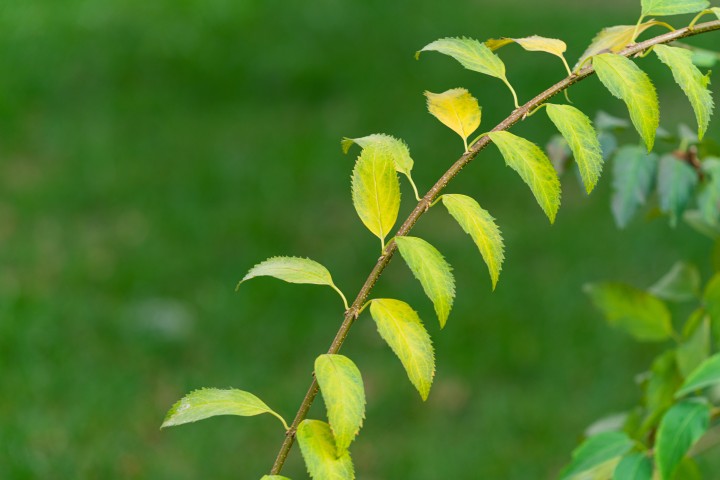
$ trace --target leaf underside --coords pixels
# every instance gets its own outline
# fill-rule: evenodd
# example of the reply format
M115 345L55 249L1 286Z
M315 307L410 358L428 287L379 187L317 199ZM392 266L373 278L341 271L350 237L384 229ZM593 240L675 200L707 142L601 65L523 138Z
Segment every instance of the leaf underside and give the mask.
M468 137L478 128L481 122L481 110L476 99L465 88L455 88L439 94L426 91L428 111L445 125L457 133L466 142Z
M329 425L323 421L305 419L301 422L297 430L297 438L303 458L309 474L315 480L354 480L355 476L352 461L348 452L338 454L333 435Z

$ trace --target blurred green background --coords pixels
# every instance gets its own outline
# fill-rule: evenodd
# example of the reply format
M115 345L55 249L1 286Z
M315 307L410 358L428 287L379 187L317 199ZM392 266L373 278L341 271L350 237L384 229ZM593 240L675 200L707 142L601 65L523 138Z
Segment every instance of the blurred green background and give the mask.
M318 0L313 2L230 0L10 0L0 3L0 479L131 478L164 479L231 478L256 479L269 470L284 433L272 417L223 417L160 432L159 426L167 409L186 392L204 386L250 389L291 420L306 389L314 357L326 349L341 320L342 307L332 290L259 279L234 292L235 283L256 262L278 254L308 256L328 265L340 287L353 297L378 255L378 242L357 220L348 195L353 156L341 155L339 138L384 131L407 140L416 163L415 180L424 192L461 152L461 140L426 113L422 91L467 86L483 105L483 130L489 129L510 112L512 98L499 81L466 71L436 53L415 62L413 52L438 37L464 35L481 38L538 34L566 39L571 64L601 27L636 21L639 1L419 0L412 2ZM640 396L634 381L660 347L640 346L606 326L581 292L583 282L612 278L648 286L679 258L706 265L710 242L662 220L637 221L624 232L614 228L609 209L609 175L588 198L571 174L565 176L563 206L552 228L520 180L490 147L450 185L449 191L472 195L497 218L506 238L507 258L497 291L493 294L484 264L468 237L439 209L426 215L414 231L439 247L455 267L459 296L446 330L439 332L430 305L404 264L392 262L375 293L400 297L418 308L434 338L439 370L428 403L422 403L366 315L358 321L344 350L364 371L369 403L365 429L352 448L360 479L547 479L565 463L586 426L599 416L629 408ZM522 101L565 76L558 59L508 46L501 53ZM692 119L691 110L667 71L650 57L640 62L657 80L666 127ZM591 79L572 89L573 101L592 116L598 108L624 116L623 106ZM553 132L548 119L540 115L512 130L543 145ZM293 478L306 478L295 448L284 472ZM412 209L411 193L405 184L402 215ZM718 38L700 38L692 43L709 46ZM323 418L321 404L311 414Z

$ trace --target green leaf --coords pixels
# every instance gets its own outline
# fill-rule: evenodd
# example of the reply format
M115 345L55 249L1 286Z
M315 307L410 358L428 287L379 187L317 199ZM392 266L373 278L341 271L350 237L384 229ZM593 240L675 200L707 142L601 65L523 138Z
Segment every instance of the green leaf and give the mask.
M657 191L658 191L660 207L662 211L670 215L670 222L673 227L677 225L678 218L681 216L690 199L698 180L698 176L695 170L687 163L677 158L672 154L666 154L661 157L659 166L658 185Z
M659 126L659 106L656 91L650 79L635 63L623 56L614 54L601 54L593 57L593 64L599 78L612 95L624 101L629 111L632 122L647 146L648 151L652 150L654 143L656 132Z
M697 399L683 401L673 406L664 416L659 425L655 448L655 463L660 475L661 480L671 480L675 471L689 450L706 431L710 421L710 410L707 402Z
M680 302L692 300L698 298L700 294L700 287L701 281L700 274L696 266L683 262L676 262L667 273L648 289L650 293L662 299L671 301Z
M610 324L626 331L640 341L659 341L667 339L672 333L671 315L666 305L660 300L646 292L624 284L607 282L586 285L585 290L590 296L596 307L602 311Z
M416 278L420 281L424 291L433 303L441 328L444 327L452 307L455 294L455 284L451 267L436 248L421 238L405 236L400 236L395 238L398 250Z
M352 462L349 452L338 453L333 435L329 425L323 421L305 419L298 425L297 436L298 443L309 474L314 480L355 480L354 471Z
M613 480L652 480L653 470L652 460L642 453L634 453L625 456L617 466L613 476Z
M268 413L279 419L287 431L288 427L283 418L275 412L256 396L248 392L235 389L204 388L190 393L174 404L166 416L161 428L179 425L205 419L213 416L224 415L253 416Z
M649 154L641 147L629 145L621 147L618 151L614 159L612 209L615 220L619 228L624 228L629 222L639 207L645 203L652 187L658 162L657 156L653 153Z
M560 205L561 192L559 179L550 161L544 153L538 146L527 140L505 131L487 133L489 137L499 148L507 165L517 172L523 180L530 188L539 204L548 217L551 223L553 223Z
M707 87L710 82L709 74L704 76L693 63L693 52L687 49L662 45L655 45L654 50L660 60L671 69L674 79L688 98L694 110L698 125L698 136L701 141L708 127L714 105L711 92Z
M577 62L575 68L581 65L587 58L607 52L618 53L632 43L635 32L637 27L637 35L639 35L649 28L661 22L652 20L647 22L642 23L636 27L635 25L622 25L609 27L602 30L595 36L589 46Z
M596 113L594 122L599 130L624 130L630 126L630 122L623 118L615 117L601 110Z
M565 480L580 479L579 475L593 468L625 454L633 447L633 442L624 432L606 432L587 438L579 447L575 449L572 455L572 462L560 473L560 479Z
M450 215L454 218L465 232L470 235L480 252L488 268L494 290L498 281L504 258L504 246L501 233L492 216L485 210L471 197L458 194L445 194L441 198Z
M443 38L435 41L427 45L415 54L417 59L422 51L435 51L452 57L467 69L495 77L501 79L505 79L505 66L501 59L496 55L484 44L474 39L468 38Z
M370 147L378 147L385 150L390 156L397 171L410 177L414 162L410 155L409 148L405 142L389 135L383 134L373 134L359 138L343 138L341 143L344 154L348 152L354 142L363 149Z
M720 7L712 7L710 10L720 19Z
M378 332L398 357L403 365L411 382L417 389L422 399L426 401L434 377L435 367L434 350L429 336L416 312L405 302L392 299L372 299L370 306L370 312L377 326Z
M582 112L576 108L568 105L547 104L547 112L549 117L566 140L572 151L577 164L587 192L591 192L595 186L601 174L603 163L602 151L597 134L589 118Z
M700 365L707 359L710 353L710 318L701 310L697 310L688 321L684 330L684 339L677 348L677 361L678 367L683 377L689 377L695 370Z
M259 480L290 480L288 477L277 475L265 475Z
M479 127L481 120L481 110L476 99L465 88L455 88L439 94L426 91L427 105L429 112L444 124L457 133L463 139L466 151L468 149L467 138Z
M663 16L675 15L700 12L709 6L709 2L705 0L642 0L642 16L654 15Z
M699 208L704 220L711 224L718 222L720 215L720 159L712 157L705 159L702 164L702 170L706 175L706 179L697 196L697 200Z
M707 359L694 370L688 377L676 394L678 398L698 390L720 383L720 352Z
M682 383L682 379L678 370L675 350L668 350L656 358L653 362L647 381L644 386L644 395L643 402L647 412L646 418L641 426L642 432L646 433L655 428L657 423L661 417L674 403L674 394Z
M314 372L327 409L329 421L335 440L338 452L342 454L346 451L360 430L365 416L365 393L361 373L354 363L346 356L335 354L324 354L316 358Z
M706 310L711 317L716 322L720 322L720 273L716 273L710 280L707 285L703 294L703 302Z
M352 175L352 193L353 203L360 218L366 227L374 234L380 238L384 245L384 240L396 222L400 204L400 193L399 184L393 160L386 150L377 146L371 146L363 149L361 154L358 158Z

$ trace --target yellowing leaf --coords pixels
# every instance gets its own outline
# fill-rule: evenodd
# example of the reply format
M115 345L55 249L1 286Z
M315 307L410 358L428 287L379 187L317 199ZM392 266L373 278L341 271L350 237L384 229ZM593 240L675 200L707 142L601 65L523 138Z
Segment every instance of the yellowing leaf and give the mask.
M674 79L682 89L689 100L694 110L698 124L698 139L702 139L707 129L714 106L712 95L707 87L710 82L709 74L704 76L693 62L693 52L686 49L664 45L656 45L654 50L660 60L671 69Z
M601 174L603 163L603 156L597 134L589 118L577 108L567 105L547 104L546 108L549 117L558 129L569 145L580 171L587 193L591 192L595 186Z
M277 475L265 475L259 480L290 480L288 477Z
M564 41L557 39L542 37L534 34L533 36L521 38L513 38L491 39L484 44L494 51L510 43L514 42L518 44L524 49L528 51L540 51L552 54L560 58L566 66L567 69L570 70L564 56L567 46Z
M659 106L656 91L650 79L635 63L621 55L609 54L601 54L593 58L593 62L597 75L612 95L624 101L628 108L633 124L645 142L648 151L652 150L657 129L659 125Z
M462 229L469 234L478 248L488 268L492 283L493 290L496 287L504 258L504 246L501 233L492 216L485 210L471 197L458 194L446 194L441 197L443 203L452 217L456 220Z
M700 12L709 6L709 2L705 0L642 0L642 16L654 15L661 16L675 15Z
M329 425L323 421L305 419L298 425L297 436L298 443L309 474L314 480L355 480L354 471L352 461L348 452L338 454L333 435Z
M193 422L215 416L224 415L253 416L268 413L278 418L287 430L287 425L283 418L275 412L256 396L248 392L235 389L225 389L205 388L191 392L174 405L167 414L161 428Z
M426 91L427 103L428 109L430 113L447 126L460 135L464 142L466 151L468 147L467 138L479 127L481 120L481 110L476 99L465 88L455 88L439 94Z
M579 59L575 67L579 66L589 57L608 52L615 53L619 52L628 46L633 42L633 37L636 27L635 25L620 25L603 29L594 37L590 45ZM639 35L649 28L661 22L652 20L643 23L638 26L637 34Z
M404 367L412 384L415 386L423 400L427 399L435 371L434 350L429 336L416 312L406 303L398 300L390 299L373 299L370 305L370 312L377 326L379 334L383 338L400 360Z
M352 175L352 197L355 208L361 220L370 231L380 238L384 245L384 240L396 222L400 203L400 195L399 184L394 164L391 157L386 150L377 146L371 146L363 149L361 154L358 158Z
M327 409L330 426L334 436L337 449L340 454L345 453L361 428L365 414L365 395L362 377L357 367L349 358L342 355L325 354L320 356L316 359L314 372Z
M373 134L359 138L344 138L341 143L343 152L347 153L353 142L362 148L372 147L376 146L387 150L392 159L397 171L409 176L414 165L413 159L411 157L407 144L401 140L385 134Z
M491 132L487 135L499 148L508 166L515 170L530 188L539 204L552 223L554 222L560 203L561 192L559 180L557 174L550 161L542 150L536 145L527 140L505 131Z
M450 311L452 307L455 291L455 283L450 266L437 249L421 238L405 236L401 236L394 239L403 258L415 276L420 282L426 294L433 303L441 328L445 326Z
M720 19L720 7L712 7L710 10Z

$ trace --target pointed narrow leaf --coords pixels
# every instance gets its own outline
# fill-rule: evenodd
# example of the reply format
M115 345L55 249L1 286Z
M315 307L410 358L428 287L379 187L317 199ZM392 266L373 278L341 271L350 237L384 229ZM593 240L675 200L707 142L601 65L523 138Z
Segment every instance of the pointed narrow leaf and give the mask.
M315 375L327 409L330 426L334 436L337 449L339 454L345 453L361 428L365 414L365 395L363 382L361 374L357 367L349 358L342 355L325 354L318 357L315 362Z
M577 108L567 105L547 104L547 112L549 117L566 140L572 151L588 194L592 191L602 171L603 159L602 151L597 134L589 118Z
M501 59L496 55L484 44L474 39L466 38L443 38L435 41L427 45L416 53L416 59L423 51L435 51L453 57L467 69L505 80L505 66Z
M624 101L629 111L633 124L643 139L649 152L653 148L656 132L659 126L659 106L656 91L650 79L635 63L623 56L612 54L601 54L593 57L593 64L599 78L612 95Z
M401 301L390 299L373 299L370 305L370 312L377 326L379 334L388 344L400 360L404 367L412 384L416 387L422 399L426 401L434 377L435 367L434 350L429 336L416 312L407 304Z
M579 447L575 449L572 455L572 462L560 473L560 480L567 480L576 479L579 474L586 472L615 458L620 457L629 451L633 446L633 442L624 432L606 432L587 438Z
M693 52L687 49L662 45L656 45L654 51L660 60L671 69L674 79L688 98L694 110L698 125L698 137L701 141L707 129L714 106L712 95L707 87L710 82L709 74L704 76L693 63Z
M700 294L700 285L701 281L700 274L696 266L683 262L676 262L668 272L647 290L657 297L666 300L679 302L686 301L698 298Z
M224 415L253 416L268 413L278 418L286 426L285 422L280 415L275 412L256 396L248 392L235 389L225 389L205 388L189 393L174 405L167 414L161 428L193 422L215 416Z
M691 448L707 430L710 422L710 408L704 400L695 399L684 401L672 407L664 416L659 425L655 448L655 463L660 475L660 480L672 480L673 475L685 456Z
M700 365L708 358L710 351L711 336L710 329L710 318L701 310L697 310L688 321L684 333L684 339L677 348L677 361L678 367L683 377L688 378L696 369Z
M359 138L344 138L341 143L344 153L347 153L353 142L362 148L373 147L379 147L387 150L393 161L396 171L405 174L409 177L414 166L414 162L410 155L409 148L405 142L389 135L383 134L373 134Z
M671 154L666 154L661 157L659 166L658 187L657 189L659 197L661 210L670 215L670 222L672 226L676 226L678 221L690 199L698 180L698 176L696 172L690 165Z
M441 197L443 203L452 217L456 220L462 229L469 234L478 248L488 268L494 290L497 284L504 259L504 246L501 233L493 217L472 198L468 196L457 194L446 194Z
M433 303L441 328L445 325L450 312L455 294L455 283L451 267L436 248L421 238L405 236L395 237L398 250L416 278L420 281L424 291Z
M620 25L606 28L600 31L594 38L589 46L577 62L576 68L584 62L589 57L608 52L613 53L619 52L632 43L634 34L636 29L636 25ZM660 23L652 20L638 25L637 30L638 36L649 28Z
M659 299L643 291L624 284L607 282L585 285L585 291L591 298L596 307L603 312L609 323L626 331L641 341L659 341L668 338L672 333L671 315L666 305Z
M653 470L652 460L642 453L634 453L625 456L617 466L613 476L613 480L652 480Z
M354 471L352 461L348 452L338 454L333 435L329 425L323 421L305 419L298 425L297 436L298 443L309 474L314 480L355 480Z
M642 147L629 145L619 149L614 159L612 209L616 224L623 229L629 222L640 206L645 204L653 183L658 162L657 157L654 153L648 154Z
M498 146L505 160L506 164L518 173L525 183L529 186L537 201L552 223L554 222L560 203L561 192L559 179L550 161L544 153L538 146L527 140L505 131L489 132L490 139Z
M705 0L642 0L642 15L645 16L651 15L666 16L700 12L709 6L709 2Z
M425 95L427 98L427 106L430 113L447 126L457 133L467 145L467 138L479 127L481 120L481 110L476 99L465 88L455 88L439 94L426 91Z
M377 146L371 146L363 149L361 154L358 158L352 175L352 193L353 203L360 218L367 228L383 241L396 222L399 210L400 200L399 182L392 159L385 149Z
M701 389L720 383L720 354L716 354L706 360L695 369L688 377L676 394L676 397L680 397Z

